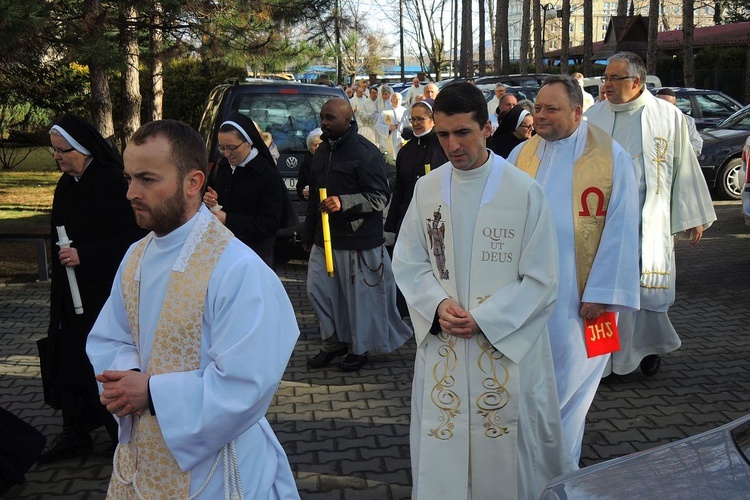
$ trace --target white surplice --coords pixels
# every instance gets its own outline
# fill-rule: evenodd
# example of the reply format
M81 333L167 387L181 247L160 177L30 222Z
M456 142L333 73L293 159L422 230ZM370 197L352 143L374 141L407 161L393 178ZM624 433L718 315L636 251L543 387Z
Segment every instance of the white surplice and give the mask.
M393 270L408 304L418 344L412 393L412 415L410 435L414 499L499 499L536 498L549 480L574 468L562 435L551 353L546 325L554 306L557 286L557 248L551 216L539 184L490 151L489 162L471 171L458 171L448 164L419 179L394 249ZM451 296L472 315L483 332L470 339L429 333L439 302Z
M562 423L574 463L579 463L586 416L593 400L610 355L587 358L584 337L584 321L578 314L583 302L606 304L607 310L616 312L633 311L639 309L639 283L638 234L640 217L637 186L633 164L626 152L615 142L612 149L612 189L606 216L604 229L582 298L578 290L573 212L573 198L574 162L581 158L586 145L588 124L583 121L571 136L554 142L541 141L536 151L540 162L536 177L549 202L555 224L560 254L560 283L557 302L548 326L555 368ZM507 160L514 164L523 145L516 146Z
M279 279L252 250L235 238L229 242L210 278L204 306L199 370L158 375L150 377L150 390L164 440L182 470L191 472L190 493L195 493L208 477L217 454L223 446L234 440L245 499L295 499L300 497L285 453L264 416L281 379L299 334L294 311ZM187 257L195 243L191 238L191 230L199 217L214 217L203 205L201 210L184 225L162 237L154 237L147 248L140 265L140 350L136 347L129 326L121 291L123 264L118 270L111 293L87 340L87 353L96 371L138 369L147 373L153 335L167 288L170 272L179 270L190 263ZM224 480L221 462L219 468L199 497L207 499L224 498ZM120 442L129 440L132 417L120 419ZM127 260L133 250L132 245L122 262Z
M359 134L366 138L374 144L378 144L377 134L375 130L375 122L377 118L377 111L376 102L364 95L363 98L357 100L357 106L354 110L357 122Z
M403 119L406 109L403 105L387 110L379 114L375 127L378 134L378 144L382 151L387 152L394 164L396 157L402 146L402 138L401 133L403 129ZM390 125L396 125L396 129L390 131Z
M709 191L692 147L683 113L675 106L644 91L631 102L620 104L603 101L589 108L585 114L587 120L611 135L628 152L636 167L641 215L640 244L641 271L640 312L624 312L620 318L619 331L622 349L612 355L612 363L604 373L626 374L635 370L644 356L665 354L679 348L681 342L668 317L667 312L675 297L675 282L674 235L683 239L685 230L702 225L706 230L716 218Z

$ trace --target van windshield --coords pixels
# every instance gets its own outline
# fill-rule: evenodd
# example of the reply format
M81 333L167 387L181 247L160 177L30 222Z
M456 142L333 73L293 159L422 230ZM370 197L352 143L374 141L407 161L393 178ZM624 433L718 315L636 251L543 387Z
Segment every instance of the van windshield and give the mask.
M238 95L230 105L230 109L245 115L252 119L260 128L264 132L270 133L273 141L281 154L301 153L307 150L306 139L309 132L320 126L320 118L319 114L322 107L332 96L328 95L298 94L250 94Z

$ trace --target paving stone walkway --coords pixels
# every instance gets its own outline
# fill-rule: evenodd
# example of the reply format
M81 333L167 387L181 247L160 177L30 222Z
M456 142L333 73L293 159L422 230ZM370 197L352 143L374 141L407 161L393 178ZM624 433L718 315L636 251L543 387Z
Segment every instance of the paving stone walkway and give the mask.
M750 227L744 226L737 202L716 202L719 220L696 248L679 245L677 299L669 314L683 340L682 348L664 359L661 371L651 379L638 373L604 379L589 416L581 463L588 465L693 435L728 422L750 411L750 259ZM344 374L333 367L309 371L304 361L319 349L317 327L305 293L306 263L294 260L278 270L295 307L302 335L267 416L288 454L302 499L351 500L355 499L392 500L410 498L411 490L408 437L410 390L414 353L413 340L393 354L376 356L357 374ZM47 328L49 285L43 282L0 286L0 406L15 413L51 438L62 430L59 413L43 405L35 342ZM111 461L96 454L107 447L107 437L102 429L94 434L94 456L32 467L25 484L12 489L2 498L35 499L103 499L111 469Z

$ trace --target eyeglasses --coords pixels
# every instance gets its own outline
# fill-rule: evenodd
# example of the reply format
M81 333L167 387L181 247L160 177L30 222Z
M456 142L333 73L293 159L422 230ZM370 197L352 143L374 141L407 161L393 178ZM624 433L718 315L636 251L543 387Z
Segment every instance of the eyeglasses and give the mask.
M421 117L412 117L408 120L412 123L417 124L422 123L431 118Z
M534 128L533 124L525 125L522 124L517 127L519 128L530 129Z
M247 142L248 141L242 141L240 144L232 146L218 146L218 152L223 153L227 152L231 153L238 149L243 144Z
M614 75L614 76L601 75L601 81L606 83L607 82L612 81L610 82L616 83L623 80L638 78L635 76L625 76L623 77Z
M48 149L53 156L58 155L62 155L68 153L69 153L75 150L76 149L72 147L67 149L62 149L50 147Z

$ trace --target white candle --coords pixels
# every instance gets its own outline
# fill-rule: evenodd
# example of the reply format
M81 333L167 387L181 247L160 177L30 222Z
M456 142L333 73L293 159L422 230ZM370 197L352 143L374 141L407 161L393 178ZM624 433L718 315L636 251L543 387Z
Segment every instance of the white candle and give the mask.
M83 314L83 307L79 289L74 269L66 266L66 271L71 292L75 313L79 315ZM61 248L69 248L73 240L69 240L64 226L56 226L59 240L56 244Z

